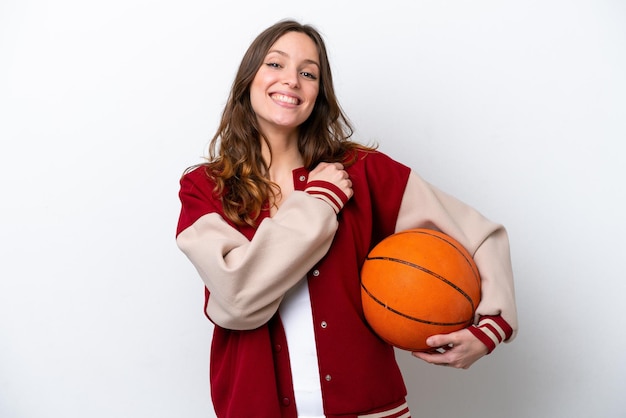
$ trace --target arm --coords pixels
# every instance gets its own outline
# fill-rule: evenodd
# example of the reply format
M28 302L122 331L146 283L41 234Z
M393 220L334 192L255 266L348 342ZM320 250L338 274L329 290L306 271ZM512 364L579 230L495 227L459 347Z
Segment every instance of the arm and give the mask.
M177 235L177 244L194 265L210 293L206 309L206 313L215 324L228 329L253 329L265 323L274 315L285 293L300 280L325 254L330 246L338 224L336 214L349 198L342 190L330 182L317 178L313 187L291 193L274 216L263 220L250 241L214 211L204 214ZM194 184L191 179L182 178L180 196L184 212L204 213L196 206L209 207L215 202L209 202L211 194Z
M492 351L499 342L513 340L517 327L517 318L514 294L513 276L510 258L508 237L503 226L490 221L469 206L433 187L414 173L410 174L396 225L396 231L414 228L431 228L439 230L458 240L473 256L481 275L481 301L476 310L475 324L468 329L442 336L432 336L428 343L435 347L453 345L456 349L455 354L461 354L462 348L461 341L468 350L463 357L463 361L456 362L451 359L454 350L446 350L448 357L439 359L436 354L419 353L415 356L440 364L446 363L465 368L482 356Z

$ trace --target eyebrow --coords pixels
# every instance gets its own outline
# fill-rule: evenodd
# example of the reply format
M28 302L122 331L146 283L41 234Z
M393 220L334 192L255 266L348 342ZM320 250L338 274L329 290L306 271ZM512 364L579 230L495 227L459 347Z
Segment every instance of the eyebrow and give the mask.
M285 52L280 50L272 49L274 50L269 50L267 54L268 55L272 53L276 53L283 56L288 57L289 55ZM315 65L319 68L321 68L319 63L317 61L310 59L305 59L304 62L307 63Z

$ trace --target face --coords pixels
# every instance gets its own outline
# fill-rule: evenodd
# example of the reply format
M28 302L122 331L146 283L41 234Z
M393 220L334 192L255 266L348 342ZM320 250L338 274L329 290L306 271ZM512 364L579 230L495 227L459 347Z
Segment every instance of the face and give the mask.
M256 114L261 130L267 135L277 132L284 133L294 132L310 115L314 107L319 90L319 81L320 71L318 50L313 41L305 34L297 32L288 32L277 40L270 49L250 86L250 97L252 106Z

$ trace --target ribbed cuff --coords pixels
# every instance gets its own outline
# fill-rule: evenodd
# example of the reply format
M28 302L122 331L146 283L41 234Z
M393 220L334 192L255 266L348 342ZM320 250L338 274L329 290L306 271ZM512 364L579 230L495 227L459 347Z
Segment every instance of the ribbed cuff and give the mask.
M348 200L348 196L338 187L332 183L319 180L308 182L304 191L309 194L326 202L332 207L334 211L338 214Z
M469 331L488 347L488 354L492 352L500 342L508 340L512 335L513 331L512 327L500 316L482 316L479 321L478 325L473 325L468 327Z

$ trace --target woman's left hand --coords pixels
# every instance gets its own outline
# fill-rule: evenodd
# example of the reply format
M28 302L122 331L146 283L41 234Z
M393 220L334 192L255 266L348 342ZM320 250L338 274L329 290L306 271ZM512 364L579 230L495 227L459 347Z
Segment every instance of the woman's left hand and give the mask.
M463 329L449 334L444 334L434 335L428 338L426 343L434 349L428 352L413 352L412 355L434 365L440 365L463 369L467 369L475 362L482 357L487 354L488 350L486 346L467 329Z

